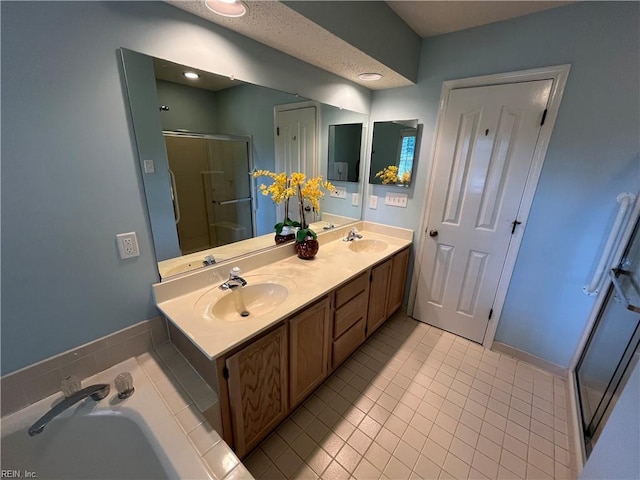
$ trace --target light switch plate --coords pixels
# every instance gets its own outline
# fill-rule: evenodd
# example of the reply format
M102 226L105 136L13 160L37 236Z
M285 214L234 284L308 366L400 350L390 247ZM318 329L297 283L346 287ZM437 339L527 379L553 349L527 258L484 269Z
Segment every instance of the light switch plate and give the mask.
M143 165L144 163L144 172L148 174L156 173L155 172L155 168L154 161L152 160L144 160Z
M333 197L337 198L346 199L347 194L346 189L347 188L339 187L334 187L334 190L330 192L330 196Z
M369 198L369 208L372 209L377 209L378 197L374 195L371 195Z
M352 206L358 206L359 204L359 193L352 193Z
M407 207L408 195L400 193L387 193L385 199L385 205L405 208Z

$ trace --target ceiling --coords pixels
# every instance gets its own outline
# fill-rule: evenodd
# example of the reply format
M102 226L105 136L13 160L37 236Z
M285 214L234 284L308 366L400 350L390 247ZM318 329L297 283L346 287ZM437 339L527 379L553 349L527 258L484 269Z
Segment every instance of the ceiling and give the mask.
M245 84L245 82L240 81L224 76L218 75L191 67L187 68L183 65L174 63L163 59L153 58L154 72L156 79L212 91L217 91ZM188 79L183 75L186 70L199 74L197 82Z
M422 38L453 32L488 24L573 3L572 1L485 1L481 0L461 1L396 1L385 2L404 20L404 22Z
M380 59L375 58L297 12L279 1L245 0L249 10L245 16L238 18L230 18L217 15L207 9L202 0L166 0L167 3L248 37L301 60L373 90L410 86L414 83L388 66ZM573 3L572 1L483 1L479 0L469 1L414 1L395 0L386 2L395 13L415 32L423 38L466 29ZM358 75L364 72L375 72L384 75L380 81L366 82L359 79Z

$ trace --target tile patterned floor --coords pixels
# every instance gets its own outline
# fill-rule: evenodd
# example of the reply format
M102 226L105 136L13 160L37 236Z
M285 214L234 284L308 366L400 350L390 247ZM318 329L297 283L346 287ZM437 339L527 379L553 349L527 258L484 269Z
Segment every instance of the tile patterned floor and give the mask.
M463 479L567 479L576 477L567 421L565 381L508 356L487 350L472 342L419 322L399 313L388 321L271 435L245 460L245 465L257 479Z

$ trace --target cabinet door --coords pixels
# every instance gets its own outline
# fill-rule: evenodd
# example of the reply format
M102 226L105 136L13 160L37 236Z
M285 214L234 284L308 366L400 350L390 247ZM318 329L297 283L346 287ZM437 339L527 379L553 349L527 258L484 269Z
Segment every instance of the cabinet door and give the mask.
M325 298L289 320L289 347L290 409L294 408L318 385L326 378L328 371L328 353L329 341L330 307L328 298Z
M369 303L367 325L367 334L369 335L381 325L387 317L387 296L390 277L392 267L393 259L389 259L372 270L369 298Z
M396 254L393 258L391 273L390 277L386 313L386 317L389 318L402 304L404 296L406 275L410 250L408 248Z
M228 386L235 446L237 455L242 458L258 444L287 414L287 348L286 325L277 329L252 343L226 360L229 373Z

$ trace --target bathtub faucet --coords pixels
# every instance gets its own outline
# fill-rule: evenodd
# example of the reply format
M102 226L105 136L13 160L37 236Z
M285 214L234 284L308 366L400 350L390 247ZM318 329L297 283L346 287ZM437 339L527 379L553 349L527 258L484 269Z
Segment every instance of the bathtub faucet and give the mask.
M39 419L29 428L28 433L30 436L34 436L42 432L48 423L67 409L80 401L90 396L93 400L98 401L106 397L110 391L110 384L96 384L82 389L68 397L65 397L61 402L57 404L43 416Z

